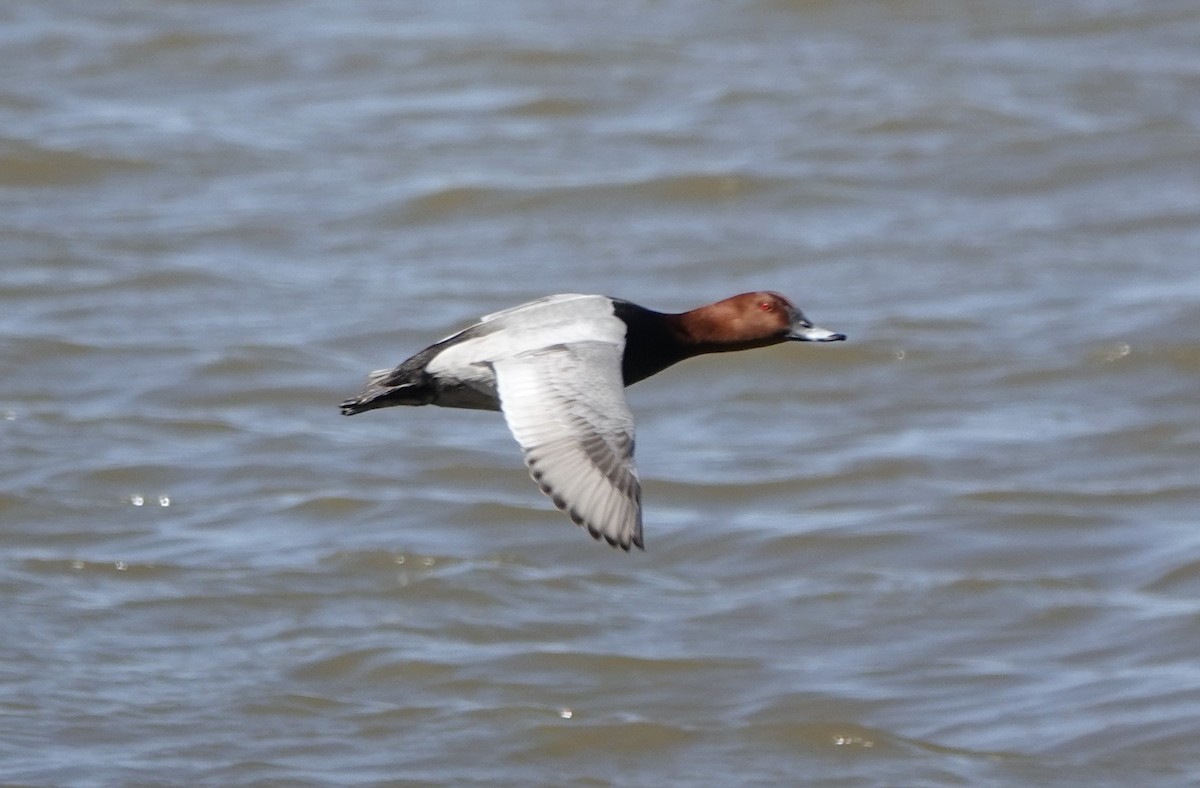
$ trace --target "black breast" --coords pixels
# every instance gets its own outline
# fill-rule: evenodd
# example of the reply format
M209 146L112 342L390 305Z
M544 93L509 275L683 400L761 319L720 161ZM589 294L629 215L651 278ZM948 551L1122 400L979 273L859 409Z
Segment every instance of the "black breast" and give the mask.
M618 299L612 299L615 313L627 326L622 368L624 383L628 386L655 374L687 357L670 316Z

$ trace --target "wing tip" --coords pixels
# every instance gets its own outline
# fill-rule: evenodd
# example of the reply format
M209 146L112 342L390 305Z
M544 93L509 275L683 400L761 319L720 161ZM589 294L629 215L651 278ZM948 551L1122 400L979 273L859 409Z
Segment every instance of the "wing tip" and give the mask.
M644 552L645 548L639 513L636 523L627 535L615 536L599 527L585 517L569 502L562 497L554 488L542 481L540 472L535 471L531 465L531 475L537 483L540 491L548 497L556 508L565 513L574 523L582 528L597 541L603 540L615 549L619 548L628 553L633 546Z
M630 534L629 539L624 539L616 538L607 533L601 531L588 523L577 522L577 524L586 529L589 534L597 541L603 540L615 549L619 548L627 553L631 552L632 547L636 547L645 553L644 543L640 529L634 533Z

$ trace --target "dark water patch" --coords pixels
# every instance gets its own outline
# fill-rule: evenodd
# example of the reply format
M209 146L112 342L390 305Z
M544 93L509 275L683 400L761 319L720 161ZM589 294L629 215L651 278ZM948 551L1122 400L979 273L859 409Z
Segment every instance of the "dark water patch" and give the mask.
M505 199L515 197L495 188L476 186L447 186L426 193L408 201L405 210L413 222L419 222L439 219L466 212L476 213L502 205L515 209L519 207L515 199Z
M812 474L806 474L781 479L758 482L713 484L709 483L691 483L683 480L647 479L646 488L652 487L655 495L666 501L686 501L689 506L701 505L714 507L715 511L740 509L751 505L756 508L775 502L790 502L810 491L824 491L840 483L854 483L853 478Z
M181 575L184 570L180 567L167 564L147 563L117 559L107 561L76 559L27 559L21 563L23 568L32 573L51 576L62 575L98 576L134 580L158 580Z
M1022 589L1041 589L1047 592L1057 592L1079 590L1079 581L1071 578L1050 576L1036 576L1032 577L1022 574L1011 574L982 572L974 575L946 578L944 588L947 592L971 595L985 595L1017 588Z
M496 508L486 508L498 502L494 500L473 501L471 497L483 491L511 489L520 484L524 490L531 482L521 460L519 446L503 443L504 435L498 431L496 435L498 454L457 456L457 451L448 447L440 447L444 450L428 458L431 467L423 463L417 480L428 482L431 489L429 494L458 499L472 507L482 521L492 516L507 518L527 510L511 502L499 503ZM434 487L442 488L442 492L437 492ZM499 431L503 425L496 425Z
M596 62L596 53L582 48L567 46L556 48L525 46L510 42L506 45L495 49L493 53L495 57L523 67L553 67L584 66ZM471 52L478 53L485 50L472 48Z
M139 174L154 168L156 164L149 160L96 155L70 150L55 149L10 140L0 145L0 186L12 188L71 187L102 180L111 176Z
M1156 342L1142 340L1135 336L1130 336L1127 341L1116 341L1095 349L1089 355L1090 361L1108 365L1113 373L1127 376L1145 372L1160 366L1192 377L1200 376L1200 344L1181 342L1161 341Z
M620 761L654 752L658 758L670 759L675 749L699 743L704 733L664 722L642 721L618 722L590 721L585 717L562 724L536 726L530 731L531 739L525 757L571 760L605 755Z
M657 178L640 184L636 189L665 202L678 202L728 200L744 197L770 189L775 183L771 178L731 172L727 173L700 173Z
M1169 482L1144 489L1119 489L1124 485L1118 480L1110 484L1101 482L1088 489L1045 489L1029 488L1006 490L981 490L960 495L960 500L975 502L991 510L1025 513L1039 513L1054 518L1053 522L1039 520L1038 527L1055 524L1070 527L1094 520L1096 510L1106 511L1136 508L1157 502L1168 504L1192 500L1197 490L1195 486L1178 486Z
M359 496L312 493L304 496L302 500L290 502L280 511L286 514L323 522L335 521L344 518L359 516L373 508L374 502Z
M22 93L0 89L0 108L7 110L25 112L31 112L43 106L43 102L33 97L33 94L22 95Z
M816 556L842 554L850 558L856 556L866 556L898 546L910 538L905 528L898 526L873 532L864 529L842 530L835 527L797 534L782 534L772 531L763 531L764 538L755 543L755 552L762 559L788 560L787 556L809 556L808 562L820 564Z
M330 387L323 385L299 385L282 380L270 385L265 384L236 390L230 388L227 383L208 380L201 384L198 380L187 386L174 385L149 391L147 395L150 400L161 402L165 400L178 407L196 408L206 413L224 407L236 407L240 410L255 408L261 409L261 424L271 424L273 411L293 412L326 406L330 415L336 415L336 395Z
M592 675L618 674L633 682L652 681L654 676L666 674L732 670L754 667L755 662L719 656L678 658L648 657L625 654L564 652L539 652L523 654L513 658L514 663L520 662L522 670L532 670L538 673L555 673L572 674L581 669Z
M910 744L884 731L848 722L822 721L808 721L811 711L790 721L766 722L754 722L740 726L735 731L736 737L770 744L794 755L827 756L837 753L851 759L855 754L886 758L895 756L912 750Z
M578 116L595 110L595 105L579 99L563 97L541 97L520 103L512 107L509 111L512 115L539 118L560 118Z
M1186 556L1174 556L1170 566L1157 577L1143 586L1142 590L1151 593L1165 594L1192 599L1200 599L1200 559L1190 559Z
M358 708L356 704L330 697L293 692L289 692L263 700L255 699L242 706L241 711L249 715L274 717L279 716L293 717L324 716Z
M254 556L240 565L210 566L199 563L177 565L172 584L159 586L154 594L130 594L123 602L124 612L153 628L160 622L177 627L181 631L202 632L220 628L229 615L245 615L238 627L263 628L256 636L285 640L301 640L321 631L332 637L344 627L352 625L351 618L315 619L320 625L310 624L310 614L327 602L330 606L352 608L355 603L367 603L363 591L372 592L380 587L375 578L363 578L358 589L338 575L312 567L295 568L295 561L271 560L270 556Z
M407 218L413 222L439 221L465 215L490 216L531 210L552 206L559 209L582 202L611 204L615 201L645 200L651 203L671 204L733 200L764 193L786 182L768 176L731 172L672 174L634 177L620 182L563 183L557 180L511 185L482 184L441 186L409 199L404 207Z
M328 362L324 355L309 348L282 344L240 343L220 347L218 353L211 355L198 365L196 375L259 378L275 376L294 370L306 370L318 365L323 367Z
M151 293L173 287L191 288L208 283L231 281L225 274L171 266L156 270L131 270L129 266L122 264L99 267L69 256L44 261L38 266L12 272L0 285L0 298L15 297L27 298L36 297L60 300L69 295L107 294L132 292ZM29 245L43 247L53 241L38 233L30 233Z
M402 589L411 581L436 574L446 574L454 576L489 570L489 562L470 561L456 556L412 553L377 549L360 551L341 551L318 559L340 573L364 579L375 577L380 579L400 577L397 573L403 572L403 583L386 582L384 586L398 593L404 593Z
M256 67L261 68L265 63L278 62L271 51L258 46L255 59L244 56L248 46L254 48L252 39L233 30L219 30L216 25L196 25L193 29L165 24L153 29L145 29L114 42L108 53L107 70L119 73L123 71L137 73L150 68L165 74L201 76L211 79L225 74L238 73L245 77Z
M133 462L124 464L114 462L110 460L99 467L79 471L84 478L80 480L100 488L114 489L139 488L160 488L169 487L176 478L176 469L159 464ZM145 503L144 499L134 498L129 501L135 506L140 506ZM155 501L162 506L169 506L169 501Z
M1140 29L1169 28L1182 24L1194 23L1194 16L1188 12L1186 3L1168 3L1152 12L1134 5L1122 6L1101 5L1092 7L1076 4L1059 8L1039 7L1035 13L1016 15L1011 8L998 16L1006 21L1009 34L1028 36L1034 40L1041 37L1052 40L1068 40L1072 38L1085 38L1093 41L1099 36L1119 33L1123 35Z
M28 363L53 359L70 360L88 356L100 349L98 345L81 336L77 338L45 337L23 337L13 344L18 345L18 352L9 357L15 363Z
M378 661L389 659L390 649L376 648L374 649L363 649L341 653L314 661L291 671L292 677L300 681L321 681L350 679L365 680Z
M207 288L219 289L246 286L252 278L243 272L232 272L175 263L169 266L141 268L127 272L89 291L98 294L137 294L142 297L160 296L171 293L184 293L194 298L197 294Z
M499 486L498 492L513 499L513 503L489 500L490 495L485 492L482 500L471 501L461 510L463 518L470 523L478 523L490 527L504 527L505 524L524 523L528 521L530 513L530 505L515 502L522 497L521 493L530 491L525 485L528 478L519 472L519 458L514 457L515 463L512 469L517 472L511 475L504 473L496 475L496 481ZM540 503L542 499L530 497L529 504ZM564 528L559 530L569 533L568 529Z

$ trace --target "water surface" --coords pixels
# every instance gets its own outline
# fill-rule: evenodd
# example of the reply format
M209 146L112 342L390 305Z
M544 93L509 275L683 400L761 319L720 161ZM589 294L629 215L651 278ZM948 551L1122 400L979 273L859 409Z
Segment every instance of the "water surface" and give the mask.
M751 0L701 7L686 3L451 3L415 9L384 2L20 2L0 12L0 581L0 782L33 785L290 784L1189 785L1200 775L1200 481L1200 12L1186 2L832 2ZM675 311L755 288L780 289L849 343L784 347L690 361L630 390L645 492L647 552L625 555L590 540L537 493L498 414L400 408L344 419L335 407L372 369L390 365L485 313L551 292L600 292Z

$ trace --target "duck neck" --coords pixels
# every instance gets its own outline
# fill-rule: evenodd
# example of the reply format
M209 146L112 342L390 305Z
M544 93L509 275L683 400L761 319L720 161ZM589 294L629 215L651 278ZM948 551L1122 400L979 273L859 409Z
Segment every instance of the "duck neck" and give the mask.
M624 382L627 387L655 374L680 361L703 352L692 343L685 318L686 313L680 314L661 313L624 301L614 300L614 313L627 325L622 367Z

